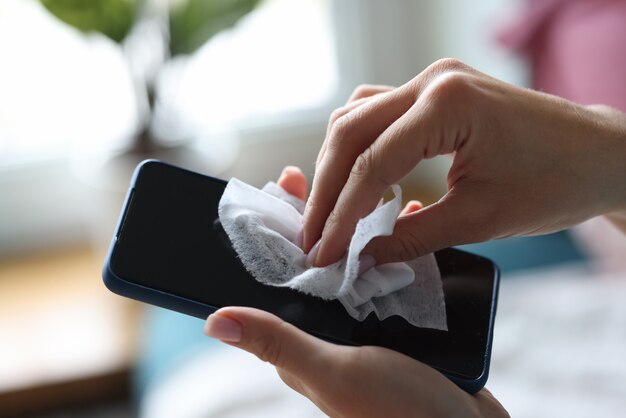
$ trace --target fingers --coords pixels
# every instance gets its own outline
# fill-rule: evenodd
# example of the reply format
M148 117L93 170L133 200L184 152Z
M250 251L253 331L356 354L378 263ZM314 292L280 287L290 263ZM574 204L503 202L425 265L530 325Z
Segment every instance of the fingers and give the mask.
M332 358L333 345L312 336L300 330L294 326L269 313L257 309L242 307L228 307L219 310L208 317L205 326L205 334L229 344L245 350L283 370L286 374L296 376L304 382L320 378L320 374L331 365L327 364Z
M382 159L380 155L376 155L374 150L380 149L384 152L385 146L381 146L374 143L361 150L349 160L351 165L345 179L336 180L340 192L334 202L323 202L329 205L334 203L334 207L326 210L328 214L323 225L322 239L314 262L314 266L324 266L335 262L341 258L347 247L358 220L368 215L376 206L388 187L406 175L422 159L422 153L411 144L401 155L399 160L387 159ZM408 125L415 124L415 111L409 110L390 124L375 142L380 143L384 136L390 137L395 139L398 134L412 139L416 133L414 128L407 129ZM319 216L312 210L317 209L320 214L322 209L311 206L311 220L317 220L314 216ZM332 185L328 185L323 188L324 196L328 198L328 190ZM309 218L305 218L305 237L306 235ZM338 160L343 159L342 155L338 154L333 157ZM315 181L323 174L319 172L316 176ZM332 161L331 156L325 161Z
M300 168L293 166L286 166L283 170L277 182L277 184L290 194L302 200L306 200L307 188L307 180Z
M370 213L389 186L396 183L409 173L422 159L453 152L463 145L470 132L467 114L472 112L460 108L461 104L470 102L472 86L469 77L461 73L448 73L440 76L423 89L415 103L400 117L389 126L365 149L354 159L354 163L334 206L331 210L323 228L322 239L314 265L322 266L335 262L343 255L358 221ZM440 237L437 241L419 246L428 248L439 245ZM416 251L409 249L402 252L405 256ZM305 235L307 225L305 217Z
M321 165L321 163L325 156L328 147L329 139L332 135L333 129L336 129L335 123L343 118L345 120L346 115L367 103L377 96L393 91L396 87L381 85L361 85L355 89L345 106L336 109L330 116L325 138L316 160L316 171ZM319 233L323 225L318 228L317 235L309 233L309 238L303 241L303 251L309 252L314 243L319 239Z
M406 215L417 211L423 208L423 203L417 200L410 200L405 206L402 211L401 210L400 216Z
M398 118L411 106L412 98L404 91L397 90L377 96L337 119L331 128L325 142L326 146L322 157L316 169L316 173L311 192L304 215L304 244L303 248L307 253L321 236L324 225L335 204L344 184L347 180L355 160L389 125Z

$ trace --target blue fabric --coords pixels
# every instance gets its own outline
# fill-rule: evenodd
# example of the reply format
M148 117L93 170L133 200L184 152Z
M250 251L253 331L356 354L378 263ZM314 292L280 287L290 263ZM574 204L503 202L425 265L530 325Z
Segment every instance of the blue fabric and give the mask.
M203 332L204 322L203 320L160 308L154 307L147 307L141 339L141 346L136 371L134 377L134 385L137 396L141 397L144 392L176 366L181 361L196 350L215 348L219 342L205 336Z
M543 267L564 263L586 261L583 253L576 245L566 230L558 233L532 237L512 238L491 241L483 243L460 246L457 248L487 257L496 263L500 267L502 274L525 269Z

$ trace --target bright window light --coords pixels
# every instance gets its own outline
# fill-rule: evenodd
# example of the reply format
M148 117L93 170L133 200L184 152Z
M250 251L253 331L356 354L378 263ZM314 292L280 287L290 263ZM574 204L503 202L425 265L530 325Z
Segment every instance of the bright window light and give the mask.
M66 152L71 144L78 142L112 142L128 136L134 129L137 119L137 110L133 87L121 50L111 41L99 35L82 36L75 30L52 18L38 2L23 0L3 0L0 6L0 55L2 59L0 70L0 164L13 164L46 156L54 156Z
M0 7L0 153L0 166L12 166L23 162L67 155L74 146L118 147L126 143L139 130L141 114L127 60L121 47L100 34L83 34L53 18L36 0L2 0ZM158 78L159 99L153 124L159 138L201 136L219 126L241 124L247 126L279 121L289 112L320 107L333 96L337 82L334 42L327 2L314 0L267 0L233 28L214 37L192 56L175 58L164 66Z
M315 0L273 0L264 2L261 7L246 17L233 29L219 34L193 55L172 61L161 74L159 86L164 94L166 113L184 121L186 126L202 131L214 129L215 125L239 122L261 124L293 111L316 107L332 99L338 81L333 37L326 2Z

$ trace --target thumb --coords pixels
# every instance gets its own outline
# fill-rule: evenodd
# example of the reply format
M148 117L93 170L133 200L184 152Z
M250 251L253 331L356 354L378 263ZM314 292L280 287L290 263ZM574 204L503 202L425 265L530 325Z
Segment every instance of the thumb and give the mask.
M304 382L315 380L320 371L328 366L323 364L329 360L333 345L310 335L292 325L269 313L261 310L244 307L227 307L219 310L209 316L205 325L205 334L231 345L245 350L255 355L260 359L270 363L282 371Z
M494 232L491 222L490 210L476 203L476 199L465 200L465 204L460 204L459 199L454 199L447 196L438 202L417 211L403 214L398 218L392 235L377 237L366 246L362 253L372 255L378 264L412 260L416 258L450 246L482 241L491 238Z

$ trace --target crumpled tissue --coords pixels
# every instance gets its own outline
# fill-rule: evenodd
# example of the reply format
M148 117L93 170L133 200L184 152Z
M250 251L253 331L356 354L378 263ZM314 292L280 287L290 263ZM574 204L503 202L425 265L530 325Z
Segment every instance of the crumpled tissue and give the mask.
M381 320L393 315L399 315L414 326L442 330L447 330L445 304L440 273L434 255L430 254L405 263L389 263L376 266L359 275L359 254L373 237L391 234L401 209L401 189L398 185L391 186L396 197L377 208L367 216L359 221L346 253L340 261L325 267L309 267L305 264L306 256L300 247L294 243L296 236L302 227L302 214L305 203L291 195L275 183L270 182L261 191L233 177L228 183L219 204L219 219L243 265L256 280L267 285L291 288L327 300L338 299L353 318L362 321L372 312Z

